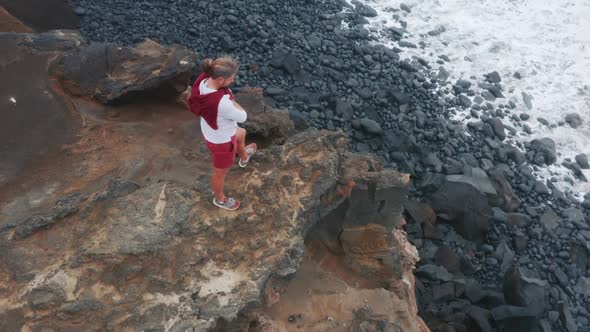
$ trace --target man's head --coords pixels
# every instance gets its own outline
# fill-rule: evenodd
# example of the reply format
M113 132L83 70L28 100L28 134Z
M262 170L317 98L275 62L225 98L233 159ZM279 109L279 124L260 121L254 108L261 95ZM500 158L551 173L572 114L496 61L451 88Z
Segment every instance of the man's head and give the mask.
M223 88L229 87L235 80L235 76L239 68L239 64L237 60L233 58L228 56L224 56L216 59L205 59L203 62L203 69L205 73L209 75L214 82L216 86Z

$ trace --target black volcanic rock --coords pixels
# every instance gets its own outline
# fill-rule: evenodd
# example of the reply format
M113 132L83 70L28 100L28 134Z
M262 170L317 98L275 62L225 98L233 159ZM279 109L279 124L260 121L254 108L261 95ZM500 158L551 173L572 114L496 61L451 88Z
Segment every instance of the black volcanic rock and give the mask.
M467 239L480 243L482 242L486 233L489 229L489 219L492 213L486 197L472 185L459 182L446 182L442 186L431 198L431 204L437 215L450 223L457 231L460 234Z

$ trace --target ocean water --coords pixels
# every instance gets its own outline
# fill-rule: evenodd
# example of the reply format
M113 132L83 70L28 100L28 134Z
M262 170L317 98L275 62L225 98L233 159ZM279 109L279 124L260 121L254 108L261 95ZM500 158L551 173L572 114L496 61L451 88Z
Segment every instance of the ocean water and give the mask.
M457 79L471 80L475 86L484 80L483 75L496 70L502 77L505 99L497 99L495 104L507 104L510 99L517 104L516 114L526 112L532 117L526 122L534 132L530 135L525 134L520 126L511 123L507 117L502 122L519 130L518 134L507 141L527 142L535 138L550 137L556 142L558 157L557 163L537 173L540 179L555 177L559 180L558 186L564 189L569 188L578 193L590 192L590 184L577 180L573 186L563 180L564 176L575 177L560 164L566 158L574 159L575 155L582 153L590 154L590 0L369 0L360 0L378 11L378 17L369 18L371 31L378 35L378 31L390 27L401 27L401 21L406 21L408 34L402 39L425 47L403 48L402 57L409 58L416 55L429 61L435 70L440 66L435 62L441 54L447 55L452 61L443 65L452 76L448 80L454 83ZM566 113L578 113L585 122L575 130L566 124L552 128L543 125L536 120L539 116L554 124L564 120ZM528 109L523 100L523 92L533 96L532 109ZM396 42L381 38L379 42L387 45L398 46ZM466 113L461 111L455 118L467 122ZM399 9L402 2L412 9L410 13ZM590 179L590 170L584 170L586 177ZM515 72L521 73L522 79L514 77ZM438 30L440 34L428 34Z

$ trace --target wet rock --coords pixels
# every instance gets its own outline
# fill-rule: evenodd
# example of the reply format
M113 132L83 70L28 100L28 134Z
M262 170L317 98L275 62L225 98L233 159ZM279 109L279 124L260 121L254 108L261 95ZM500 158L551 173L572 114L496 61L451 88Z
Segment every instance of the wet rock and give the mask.
M570 251L567 258L569 258L571 263L575 266L581 271L586 271L590 265L590 247L583 241L577 242L579 241L572 241Z
M472 168L464 175L450 175L446 177L447 181L451 182L455 182L466 183L471 185L483 193L492 195L496 195L497 193L488 176L482 169L478 168Z
M384 143L388 150L392 152L412 152L417 149L417 145L415 141L409 136L403 132L398 130L386 130L383 137Z
M414 271L416 275L422 278L426 278L433 281L440 281L447 282L453 280L453 275L450 273L443 267L431 264L427 264L419 267Z
M562 328L566 331L569 332L574 332L578 331L577 325L573 317L572 316L569 306L566 302L561 302L559 305L559 315L561 323Z
M454 298L455 296L455 288L454 283L450 282L446 282L439 285L436 285L432 287L433 300L436 302L445 302L450 300Z
M507 305L504 305L493 308L491 311L492 316L501 331L514 332L537 332L537 319L534 314L528 309L523 307Z
M364 118L360 119L360 124L362 128L366 133L375 135L379 135L383 133L383 129L381 127L376 121L367 118Z
M399 88L393 88L388 90L388 96L390 100L394 102L398 105L403 105L407 104L411 101L410 97Z
M532 96L528 94L523 92L522 95L523 101L528 110L531 110L533 107L533 100Z
M550 268L553 275L560 285L565 288L569 286L569 279L563 270L555 264L553 264Z
M487 198L478 190L470 184L456 182L446 182L442 186L431 198L431 205L439 217L447 221L465 238L474 241L479 242L483 241L483 237L489 228L489 219L492 215L491 209L487 202Z
M590 297L590 278L586 277L580 277L577 282L576 285L577 292L587 297Z
M275 67L284 69L288 73L291 75L295 75L301 71L301 65L297 56L288 50L282 49L274 52L270 61L270 65Z
M514 210L521 205L521 200L516 195L513 190L511 185L508 181L504 175L502 170L498 168L494 168L489 171L488 170L489 178L497 193L495 196L490 199L490 203L494 206L497 206L501 208L505 211L509 212Z
M353 108L351 104L341 99L336 100L335 109L335 113L340 117L341 117L346 120L350 120L352 118L353 112Z
M465 311L468 316L476 323L479 332L489 332L493 331L493 330L489 321L490 321L491 316L489 311L485 309L475 306L468 306Z
M542 319L539 323L539 332L551 332L553 331L551 325L551 324L548 320Z
M481 93L481 95L485 100L490 101L495 101L496 99L496 98L491 92L487 90L483 90Z
M530 142L530 149L535 152L539 154L543 157L543 162L547 165L552 165L556 160L556 151L555 144L553 140L549 138L542 138L540 139L536 139Z
M533 189L537 194L544 195L549 195L550 193L549 189L547 187L543 182L537 180L534 185L533 188Z
M458 96L459 104L466 108L470 107L472 105L472 101L465 95L463 94L461 94Z
M278 87L268 87L265 91L269 96L273 96L282 95L286 93L287 92L283 89Z
M498 157L501 161L506 162L511 159L515 164L520 165L526 162L526 158L524 154L522 152L512 145L506 144L504 147L499 150L498 151Z
M453 250L453 249L447 246L442 246L436 253L434 259L435 263L443 267L448 271L452 273L456 273L460 272L461 264L460 260L456 253Z
M585 216L583 212L576 208L572 207L564 210L563 209L563 214L566 219L567 220L574 223L584 223L585 219Z
M513 244L515 248L516 253L518 254L522 254L526 251L528 243L528 237L522 233L518 233L513 236Z
M542 280L526 276L523 270L518 267L512 267L505 275L503 283L503 292L507 303L516 306L525 307L530 310L533 314L538 315L544 312L547 306L547 293L548 283Z
M573 163L565 161L562 164L562 165L571 170L575 178L583 181L586 182L588 181L580 167L579 167L577 163Z
M578 113L570 113L565 116L565 122L569 124L573 129L577 128L583 124L583 121L581 117Z
M533 317L536 315L532 311L524 307L511 305L503 305L492 309L491 313L495 321L500 321L512 318L529 317Z
M487 82L494 83L499 83L502 81L501 77L497 71L494 71L490 73L484 75L486 79Z
M424 203L419 202L411 200L405 203L405 209L415 222L422 224L434 224L436 220L436 215L430 206Z
M552 231L559 226L561 222L561 218L554 212L551 210L547 210L541 217L540 221L547 231L551 232Z
M506 134L504 130L504 126L502 122L499 118L493 117L494 118L489 118L486 122L491 125L493 130L496 137L502 141L506 138Z
M500 263L500 272L505 273L512 264L515 256L514 252L511 249L505 241L502 241L497 247L493 255Z
M527 215L519 213L511 213L507 214L507 222L511 225L519 227L525 227L531 222L531 218Z
M466 298L470 300L472 304L473 303L475 304L477 303L485 297L487 296L488 292L482 288L482 286L478 283L473 281L469 281L466 283L465 290L465 294Z
M583 169L590 169L590 165L586 154L577 154L575 158L577 164Z

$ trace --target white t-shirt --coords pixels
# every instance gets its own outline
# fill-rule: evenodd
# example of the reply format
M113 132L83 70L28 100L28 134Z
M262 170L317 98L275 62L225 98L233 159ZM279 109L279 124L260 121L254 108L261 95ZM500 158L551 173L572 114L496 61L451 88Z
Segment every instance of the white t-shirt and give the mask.
M242 123L246 121L247 117L247 113L236 107L229 97L229 95L224 95L221 100L218 107L218 114L217 121L218 129L216 130L210 127L205 120L201 116L201 130L206 140L212 143L217 144L228 143L231 139L231 137L235 135L238 127L237 123ZM204 79L199 86L200 95L202 95L218 91L207 87L206 83L207 79Z

